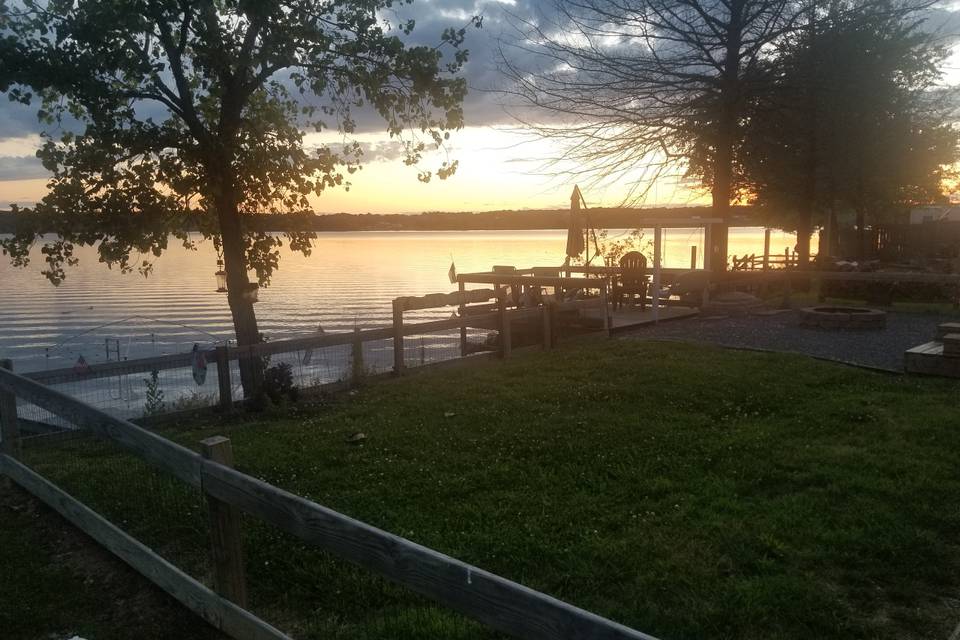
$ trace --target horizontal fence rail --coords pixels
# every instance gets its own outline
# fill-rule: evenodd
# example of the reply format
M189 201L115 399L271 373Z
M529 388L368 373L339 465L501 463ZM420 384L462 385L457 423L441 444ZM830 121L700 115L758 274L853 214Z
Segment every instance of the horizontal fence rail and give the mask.
M497 297L497 292L491 289L480 289L478 290L460 291L448 293L439 293L413 297L400 297L395 299L395 305L399 307L404 311L409 311L448 306L455 306L485 302Z
M194 487L200 487L200 465L202 458L190 450L130 422L116 417L67 395L0 367L0 389L40 407L100 437L111 440L140 457L149 463Z
M362 567L500 631L522 639L551 640L586 638L598 640L656 640L650 636L354 519L217 462L123 420L0 367L0 398L18 397L65 418L99 436L113 442L226 505L245 511L331 554ZM9 455L9 438L17 435L8 413L3 413L0 471L56 510L208 622L238 638L282 640L286 636L252 614L232 604L194 580L112 524Z
M95 364L89 365L85 371L79 371L73 367L66 367L25 373L24 376L44 384L56 384L79 380L90 380L114 376L122 374L145 373L175 368L190 367L194 356L192 352L179 353L161 356ZM208 360L213 360L215 356L215 350L202 350L201 354Z
M358 521L229 468L210 462L204 462L205 489L213 496L259 517L307 542L311 543L501 631L519 638L550 640L579 638L653 640L652 636L644 634L425 547Z
M253 345L227 348L231 360L249 356L256 356L260 357L285 352L312 349L321 349L325 347L348 345L358 341L371 341L387 339L393 335L390 328L362 330L358 332L345 332L270 342L264 342Z

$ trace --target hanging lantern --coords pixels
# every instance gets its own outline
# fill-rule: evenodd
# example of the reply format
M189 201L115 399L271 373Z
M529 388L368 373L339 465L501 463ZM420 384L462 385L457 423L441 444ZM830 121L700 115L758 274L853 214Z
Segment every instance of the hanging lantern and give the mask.
M217 260L218 269L215 273L217 284L217 292L222 293L227 293L227 282L226 273L223 267L223 260Z

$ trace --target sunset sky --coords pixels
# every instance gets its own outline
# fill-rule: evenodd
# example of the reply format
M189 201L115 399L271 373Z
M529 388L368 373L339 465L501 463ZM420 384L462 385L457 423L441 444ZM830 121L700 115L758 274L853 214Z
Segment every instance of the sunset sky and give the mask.
M462 211L556 207L566 206L572 180L543 175L543 160L557 155L558 150L522 134L504 109L503 98L493 90L503 83L496 71L496 46L499 39L510 34L510 15L530 15L539 5L535 0L477 1L417 1L403 11L417 19L415 35L425 41L437 40L444 26L461 26L473 15L484 15L483 30L469 30L467 44L472 57L463 71L471 88L465 107L467 128L452 135L448 156L459 161L458 173L446 181L435 179L426 185L417 180L418 168L405 166L376 118L361 119L361 132L353 138L369 149L363 170L351 176L351 190L331 189L312 202L317 212L388 213L407 213L431 210ZM35 109L0 101L0 209L14 203L28 206L43 196L47 174L33 155L40 141ZM675 181L660 181L651 192L647 203L680 205L708 202L702 193L692 192ZM619 184L584 188L585 198L591 206L619 204L626 189ZM446 155L438 153L425 158L420 168L435 170ZM948 26L954 23L956 12L939 10L934 20ZM315 135L306 138L309 145L340 140L336 134ZM948 67L948 80L955 79L960 61Z

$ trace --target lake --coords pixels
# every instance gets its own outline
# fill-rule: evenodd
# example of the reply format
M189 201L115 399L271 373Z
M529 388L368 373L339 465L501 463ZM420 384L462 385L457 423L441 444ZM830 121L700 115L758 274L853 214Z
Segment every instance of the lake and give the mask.
M39 272L43 261L38 249L29 269L14 269L5 258L0 263L0 357L14 359L16 370L25 371L70 366L82 355L90 363L187 351L195 342L206 347L233 337L226 296L215 291L216 254L211 242L201 242L196 251L185 250L173 240L169 251L155 261L155 270L147 279L137 274L124 275L99 263L93 247L78 248L79 266L68 270L66 282L55 288ZM309 258L286 250L271 285L262 291L256 308L262 332L272 340L311 335L321 326L327 332L389 325L393 297L452 291L447 274L452 259L459 272L486 271L496 263L521 267L559 265L564 261L565 230L532 231L370 232L319 233ZM670 229L664 231L664 267L687 267L690 263L690 246L697 246L702 266L703 234L701 229ZM763 253L763 228L740 228L730 230L730 254ZM774 231L770 250L776 254L795 244L794 235ZM411 314L412 319L436 319L449 316L450 309ZM611 231L611 239L624 232Z

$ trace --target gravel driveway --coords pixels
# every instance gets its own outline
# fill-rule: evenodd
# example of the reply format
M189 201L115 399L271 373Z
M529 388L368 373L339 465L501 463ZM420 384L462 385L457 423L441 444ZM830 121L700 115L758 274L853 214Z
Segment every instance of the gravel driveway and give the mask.
M884 330L825 330L800 327L796 310L759 312L759 314L723 317L699 316L652 325L623 334L626 339L676 340L711 343L725 346L799 353L854 364L903 372L903 351L935 338L937 325L943 322L957 321L957 316L937 313L912 313L888 311L887 326Z

